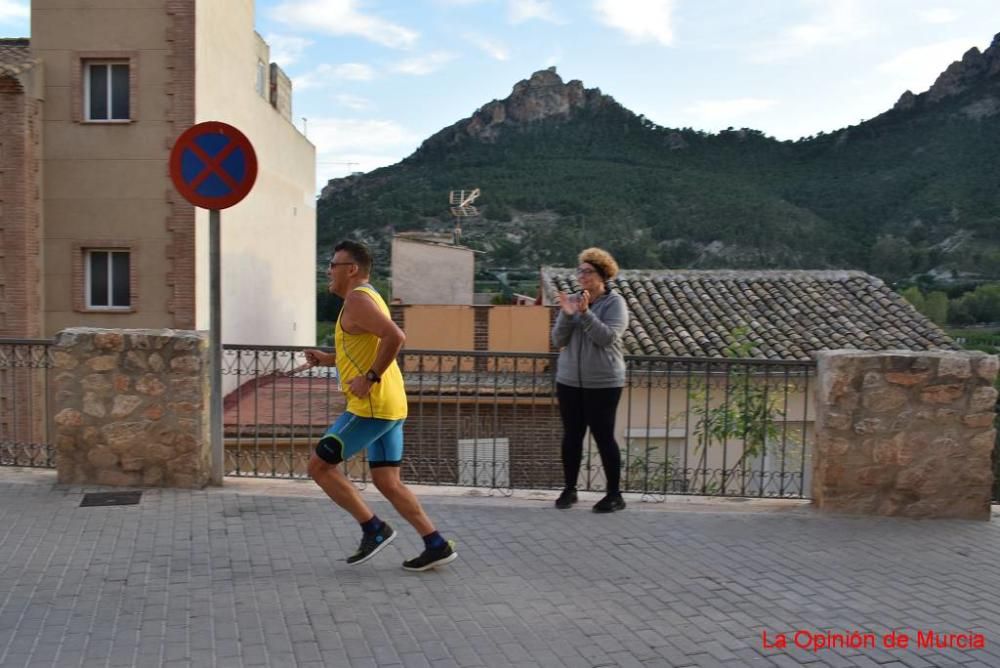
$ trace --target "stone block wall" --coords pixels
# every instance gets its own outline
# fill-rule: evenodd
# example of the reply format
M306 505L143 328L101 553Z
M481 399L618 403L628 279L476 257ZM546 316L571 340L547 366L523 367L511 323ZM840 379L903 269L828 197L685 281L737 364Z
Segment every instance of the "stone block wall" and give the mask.
M991 456L996 436L994 425L998 357L977 352L829 351L818 354L819 387L816 396L816 449L814 459L813 496L816 507L831 511L927 518L989 519L992 479Z
M161 330L110 330L75 327L58 333L52 350L53 370L52 433L55 439L59 483L200 488L208 484L210 473L210 395L208 338L203 334L187 331Z

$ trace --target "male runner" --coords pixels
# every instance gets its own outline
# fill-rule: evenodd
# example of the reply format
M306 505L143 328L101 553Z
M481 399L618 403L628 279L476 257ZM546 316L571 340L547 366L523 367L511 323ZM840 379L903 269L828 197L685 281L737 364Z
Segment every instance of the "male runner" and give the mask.
M363 534L358 550L346 560L349 565L362 564L372 558L395 538L396 532L371 510L338 465L366 449L374 485L423 538L426 548L420 555L403 563L403 569L420 572L449 563L457 558L453 542L444 539L427 516L413 492L401 481L400 468L403 452L403 424L407 414L407 401L402 374L396 362L397 355L405 340L404 332L391 320L388 306L369 283L372 260L369 250L359 242L343 241L336 246L328 268L329 290L345 300L335 327L335 354L312 349L304 352L310 365L337 366L342 388L347 398L347 409L321 438L309 463L309 474L334 502L346 510L360 523Z

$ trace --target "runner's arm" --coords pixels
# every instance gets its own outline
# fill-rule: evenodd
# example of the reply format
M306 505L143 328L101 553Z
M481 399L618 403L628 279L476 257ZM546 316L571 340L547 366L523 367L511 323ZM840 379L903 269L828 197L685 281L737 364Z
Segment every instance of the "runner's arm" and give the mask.
M312 366L336 366L336 356L334 352L327 352L316 349L310 349L303 351L303 353L308 363Z

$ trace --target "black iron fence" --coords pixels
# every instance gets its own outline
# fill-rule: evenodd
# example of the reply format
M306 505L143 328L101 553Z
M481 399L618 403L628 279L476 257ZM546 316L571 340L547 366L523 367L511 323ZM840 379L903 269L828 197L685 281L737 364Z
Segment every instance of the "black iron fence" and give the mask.
M54 467L54 453L48 431L49 382L52 365L50 341L33 339L0 339L0 466Z
M682 494L801 497L808 493L812 428L811 397L815 366L807 362L684 358L628 357L628 376L618 413L617 433L622 455L622 489L651 495ZM413 483L483 487L506 491L515 488L555 489L563 485L560 450L563 431L555 394L555 354L409 351L400 354L410 406L404 433L406 448L403 477ZM226 346L224 356L226 463L229 476L303 477L315 442L345 406L334 369L303 369L302 349L249 346ZM578 487L589 490L603 490L604 475L596 449L588 438ZM344 466L349 475L364 483L368 472L362 459Z
M336 379L336 370L332 368L303 369L305 361L301 348L266 346L226 345L223 352L222 374L223 382L223 430L225 446L225 474L234 476L305 478L309 457L317 441L335 416L343 411L345 404Z
M622 488L655 498L670 494L783 497L809 496L814 417L811 413L815 366L807 362L688 358L629 357L627 382L619 406L616 432L622 455ZM556 489L563 485L560 453L562 429L555 393L555 354L405 351L398 358L406 379L410 409L405 428L404 478L413 483L480 487L506 491L516 488ZM226 475L303 478L316 441L346 406L333 368L304 368L303 347L225 346L223 371ZM49 408L56 382L49 340L0 339L0 466L54 467ZM587 438L579 488L601 491L605 478L594 444ZM344 465L347 473L362 484L368 480L364 457ZM1000 460L996 459L994 500L1000 499Z
M1000 396L994 406L994 418L995 440L994 447L991 454L994 478L993 481L993 490L992 499L993 503L1000 503Z

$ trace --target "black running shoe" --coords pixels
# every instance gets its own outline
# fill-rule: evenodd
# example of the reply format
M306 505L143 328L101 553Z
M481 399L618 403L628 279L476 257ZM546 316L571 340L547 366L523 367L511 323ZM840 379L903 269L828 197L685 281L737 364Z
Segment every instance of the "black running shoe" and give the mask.
M604 497L593 506L593 512L598 513L609 513L626 509L626 504L620 493L618 494L609 494Z
M457 553L454 549L455 544L453 540L449 540L442 547L425 549L418 557L403 562L403 568L408 571L412 571L416 572L425 571L454 561L457 557Z
M578 500L577 490L573 489L564 489L558 498L555 502L555 507L559 509L567 509L574 505Z
M396 532L384 521L379 530L371 533L365 533L362 538L358 550L346 560L349 565L358 565L364 563L372 558L395 538Z

